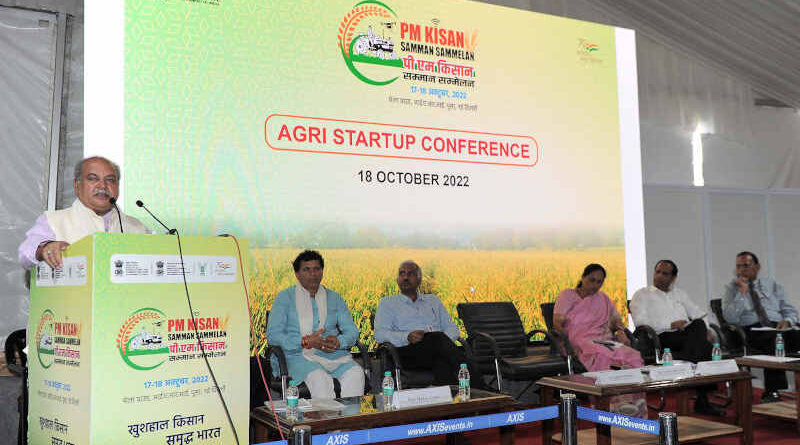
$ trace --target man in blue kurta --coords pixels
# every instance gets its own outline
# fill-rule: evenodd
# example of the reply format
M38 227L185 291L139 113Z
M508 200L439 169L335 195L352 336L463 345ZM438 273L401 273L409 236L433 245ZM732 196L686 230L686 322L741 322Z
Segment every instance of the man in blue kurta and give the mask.
M318 252L306 250L294 260L293 267L299 284L285 289L277 295L269 315L267 330L267 339L269 344L281 346L286 355L289 373L296 382L305 382L313 398L335 398L333 377L340 381L341 397L363 396L365 378L363 370L352 358L349 351L359 338L359 333L345 302L339 294L322 286L324 260ZM273 357L273 370L278 366Z
M375 320L375 339L379 342L389 342L396 346L401 360L405 367L412 369L428 369L434 372L434 384L438 385L457 384L457 372L461 363L467 363L472 378L471 387L484 388L478 369L454 343L460 332L437 295L417 293L423 277L421 269L414 261L405 261L399 267L397 281L401 294L382 297L378 307Z

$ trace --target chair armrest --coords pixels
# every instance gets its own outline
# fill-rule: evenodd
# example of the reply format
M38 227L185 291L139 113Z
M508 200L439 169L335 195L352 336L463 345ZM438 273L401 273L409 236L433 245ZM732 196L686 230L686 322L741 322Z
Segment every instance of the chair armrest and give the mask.
M720 346L726 350L730 349L729 348L721 329L720 326L714 323L709 323L709 326L714 335L716 339L716 342L720 344Z
M526 339L528 340L528 344L541 345L549 345L551 354L560 354L560 351L558 349L558 344L553 337L549 331L540 329L533 329L526 334ZM537 341L531 342L530 339L534 334L544 334L545 340L541 341Z
M268 345L266 353L266 357L270 357L271 355L275 355L278 361L279 373L280 376L289 376L287 360L285 354L283 350L280 346L274 345Z
M460 337L456 340L463 346L465 354L468 358L473 359L474 356L472 347L469 342L464 338Z
M576 357L568 338L565 334L555 330L551 330L549 333L551 337L562 349L558 352L562 355L573 357Z
M359 352L361 365L362 369L366 371L371 369L367 367L367 363L369 352L368 347L359 341L357 341L354 345Z
M481 340L485 340L488 341L495 359L499 360L502 359L502 355L496 341L494 339L490 334L480 331L473 331L470 337L473 344L472 347L474 347L477 342Z
M633 337L633 333L631 330L626 327L622 329L628 339L631 340ZM615 331L612 331L612 336L615 337Z
M403 370L402 364L400 360L398 351L396 346L389 342L383 342L377 345L376 352L380 360L381 372L387 368L386 363L387 362L386 358L387 354L391 360L396 368Z
M740 341L743 346L743 348L746 355L750 346L747 340L747 335L743 328L738 325L734 324L727 323L723 323L721 327L723 330L727 330L736 334Z
M529 339L534 335L537 334L543 334L545 337L546 341L552 342L551 341L553 340L551 335L549 331L540 329L533 329L527 333L526 334L526 338Z
M662 350L659 336L656 332L651 326L643 324L644 325L638 325L633 333L633 338L638 338L643 335L653 345L655 349L659 351Z

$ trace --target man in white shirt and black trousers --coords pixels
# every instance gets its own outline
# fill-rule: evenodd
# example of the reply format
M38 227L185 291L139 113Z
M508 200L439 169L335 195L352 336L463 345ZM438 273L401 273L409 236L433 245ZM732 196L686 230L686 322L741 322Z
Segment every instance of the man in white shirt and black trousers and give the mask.
M677 265L673 261L666 259L656 262L653 278L653 285L638 290L632 298L630 307L634 322L638 325L648 325L654 329L659 336L662 348L670 348L675 359L697 362L710 360L713 347L709 340L709 335L705 319L707 314L696 305L683 290L673 287L678 273ZM706 393L714 388L701 387L697 389L697 398L694 411L699 414L724 416L722 411L709 404Z

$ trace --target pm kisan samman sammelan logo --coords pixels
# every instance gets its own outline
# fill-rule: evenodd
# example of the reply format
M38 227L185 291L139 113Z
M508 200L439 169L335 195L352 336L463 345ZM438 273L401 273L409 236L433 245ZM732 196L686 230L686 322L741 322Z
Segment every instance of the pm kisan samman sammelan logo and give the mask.
M478 30L474 30L470 33L439 26L441 20L431 19L433 26L401 21L390 7L377 0L365 0L356 4L350 12L345 15L339 26L337 43L345 64L353 75L367 84L380 86L392 83L402 75L404 79L449 85L475 87L475 49L477 45ZM407 56L399 57L398 52Z
M117 341L117 347L124 362L134 369L141 370L151 370L161 365L168 357L169 351L163 340L164 336L166 316L162 311L154 308L142 308L130 314L119 330Z
M38 324L35 336L37 356L42 367L46 369L53 365L54 357L54 330L55 318L54 314L50 309L46 309L43 313Z
M338 45L345 62L351 73L364 82L373 85L386 85L395 81L398 77L398 68L402 68L402 61L396 56L395 47L397 20L397 15L390 7L381 2L374 0L366 0L356 4L354 8L346 15L339 26L338 37Z

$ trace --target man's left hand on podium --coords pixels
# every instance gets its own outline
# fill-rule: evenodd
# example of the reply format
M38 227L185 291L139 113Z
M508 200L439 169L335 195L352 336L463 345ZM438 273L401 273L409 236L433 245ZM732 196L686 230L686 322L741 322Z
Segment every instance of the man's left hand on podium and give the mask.
M62 253L70 244L64 241L50 241L39 246L37 250L36 257L37 260L46 262L51 267L55 269L61 267L63 264Z

